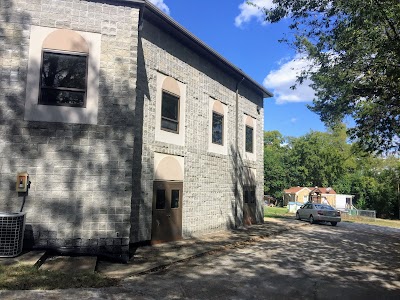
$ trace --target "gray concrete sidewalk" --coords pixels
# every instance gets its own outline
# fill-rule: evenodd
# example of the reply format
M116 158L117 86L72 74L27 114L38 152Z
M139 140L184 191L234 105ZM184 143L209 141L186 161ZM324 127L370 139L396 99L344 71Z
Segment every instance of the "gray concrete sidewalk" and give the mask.
M15 258L0 258L0 264L5 265L18 264L35 265L44 270L55 270L67 273L72 273L82 270L90 271L91 270L96 271L108 277L122 279L159 270L172 264L218 251L224 251L228 249L243 246L269 236L275 235L295 227L306 224L292 219L284 219L266 218L264 224L233 230L222 231L204 235L189 238L181 241L150 246L145 246L134 249L132 259L126 264L118 263L99 259L87 256L81 257L73 257L63 256L49 257L43 262L45 255L45 251L31 251L23 254Z
M217 251L223 251L231 248L243 246L250 243L258 241L263 238L281 233L295 227L307 224L290 219L278 219L266 218L264 224L228 231L223 231L191 238L176 242L149 246L140 247L136 249L132 258L127 264L121 264L98 260L96 270L100 273L112 278L124 278L156 271L172 264Z

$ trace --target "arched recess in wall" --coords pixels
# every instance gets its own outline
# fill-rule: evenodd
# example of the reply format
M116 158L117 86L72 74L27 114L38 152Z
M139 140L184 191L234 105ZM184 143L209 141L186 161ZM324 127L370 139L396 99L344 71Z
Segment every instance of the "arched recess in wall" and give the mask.
M167 156L169 157L164 157L158 164L156 167L154 179L158 181L183 181L183 169L179 161L175 158L171 156Z
M246 126L253 128L254 128L254 120L251 116L247 116L246 121Z
M214 100L213 109L213 111L220 114L220 115L224 115L224 110L223 106L221 102L217 100Z
M45 49L61 50L63 51L85 53L89 53L89 46L85 39L78 33L71 30L65 29L59 29L49 34L43 42L42 48Z
M163 91L165 91L180 97L180 90L177 82L174 78L170 77L166 77L163 83L162 87Z

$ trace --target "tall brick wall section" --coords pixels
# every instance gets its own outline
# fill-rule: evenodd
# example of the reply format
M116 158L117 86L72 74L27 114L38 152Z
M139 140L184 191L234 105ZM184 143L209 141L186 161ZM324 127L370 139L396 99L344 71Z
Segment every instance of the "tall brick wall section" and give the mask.
M134 148L134 135L136 72L139 8L115 6L99 2L48 0L3 0L0 9L0 176L0 211L19 211L22 201L15 191L16 172L28 171L32 183L24 209L27 213L27 232L35 246L75 249L85 251L101 251L123 256L128 252L130 228L132 184L132 160ZM101 33L101 51L98 125L89 125L24 121L24 111L30 31L31 25Z
M131 241L147 240L151 238L152 193L154 173L153 166L154 152L183 156L184 160L183 223L183 237L194 236L201 233L224 229L235 226L235 202L238 201L238 217L242 219L243 196L242 187L246 180L245 166L256 169L258 223L262 221L263 173L263 98L243 85L240 87L239 116L239 154L238 165L239 175L235 175L235 90L238 79L233 78L220 70L204 58L184 46L175 39L145 20L139 39L138 63L137 102L143 104L143 132L136 135L143 147L137 150L143 155L134 156L141 168L134 168L135 178L141 178L137 186L142 188L133 194L133 202L132 213L136 215L132 220ZM160 72L186 84L186 125L185 146L181 146L155 141L156 97L156 84L157 72ZM210 96L227 104L229 112L228 156L208 152L209 102ZM257 160L251 161L242 159L244 148L244 129L243 116L244 112L257 119L256 146ZM239 180L239 197L235 200L235 177ZM257 105L262 108L258 113Z

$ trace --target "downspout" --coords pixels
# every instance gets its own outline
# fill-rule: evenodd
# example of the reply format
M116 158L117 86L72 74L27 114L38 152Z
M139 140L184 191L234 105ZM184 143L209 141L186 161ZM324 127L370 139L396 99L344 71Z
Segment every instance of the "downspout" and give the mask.
M143 4L142 2L139 13L138 30L139 32L142 31L143 27L144 20L143 16L144 16L145 2Z
M235 116L235 153L234 157L235 171L235 228L238 228L238 208L239 188L239 178L238 180L239 172L238 160L239 154L239 143L238 139L239 125L239 87L245 78L243 76L242 78L236 85L236 96L235 111L236 109Z

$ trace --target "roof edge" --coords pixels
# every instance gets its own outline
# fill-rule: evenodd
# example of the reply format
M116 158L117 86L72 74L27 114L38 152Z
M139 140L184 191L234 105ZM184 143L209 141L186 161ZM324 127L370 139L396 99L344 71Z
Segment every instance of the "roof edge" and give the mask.
M241 78L245 78L248 82L259 90L262 94L264 98L274 97L272 93L261 85L240 69L234 65L202 41L173 19L147 0L144 0L145 4L145 7L158 16L163 19L166 23L174 28L191 40L193 42L197 44L205 50L208 54L212 56L225 65L234 73ZM124 0L127 1L136 1L134 0ZM144 2L138 0L135 2Z
M90 2L106 3L113 4L122 4L131 6L142 5L142 6L145 5L146 0L87 0Z

